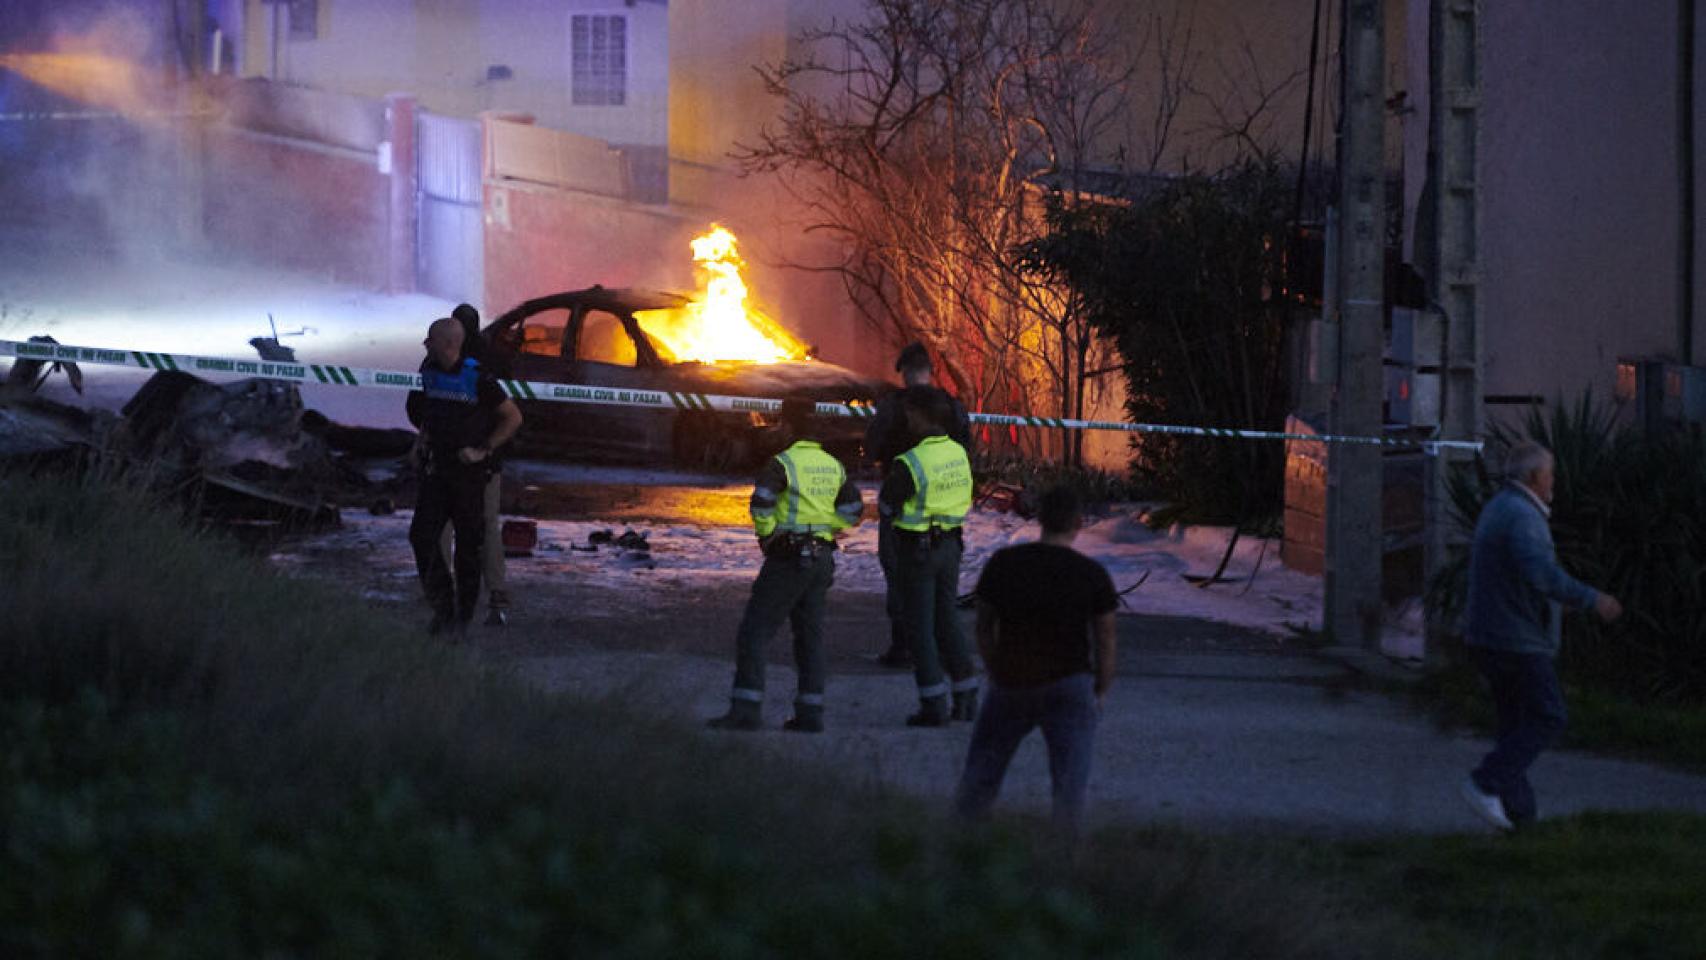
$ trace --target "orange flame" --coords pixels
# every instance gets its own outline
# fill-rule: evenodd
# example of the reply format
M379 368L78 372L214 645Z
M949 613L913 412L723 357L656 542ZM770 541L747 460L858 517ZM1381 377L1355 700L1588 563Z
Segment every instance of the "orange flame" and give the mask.
M740 274L743 263L738 254L734 234L714 223L710 232L691 241L694 259L706 275L698 299L681 310L648 311L639 315L646 332L659 341L675 359L707 362L734 361L770 363L805 359L806 347L772 320L746 304L748 290Z
M28 54L0 54L0 69L9 70L46 89L89 105L132 115L141 115L167 101L161 78L132 62L98 53L32 53Z

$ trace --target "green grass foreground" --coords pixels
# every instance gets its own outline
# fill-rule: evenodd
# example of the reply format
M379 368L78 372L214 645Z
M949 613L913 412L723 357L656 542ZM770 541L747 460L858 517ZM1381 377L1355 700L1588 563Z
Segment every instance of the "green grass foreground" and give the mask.
M328 586L280 579L265 564L122 488L0 474L0 956L1204 957L1601 956L1687 957L1706 953L1706 893L1694 861L1706 838L1706 818L1577 817L1510 841L1475 836L1354 842L1141 829L1100 831L1070 860L1024 823L973 834L952 829L936 809L759 756L735 742L602 703L547 696L482 667L475 657L424 640Z
M1564 690L1569 717L1561 747L1640 759L1706 774L1706 706L1637 703L1624 696L1565 681ZM1496 724L1493 709L1482 678L1461 652L1454 652L1448 663L1416 684L1387 687L1393 694L1407 697L1445 728L1467 727L1489 734Z

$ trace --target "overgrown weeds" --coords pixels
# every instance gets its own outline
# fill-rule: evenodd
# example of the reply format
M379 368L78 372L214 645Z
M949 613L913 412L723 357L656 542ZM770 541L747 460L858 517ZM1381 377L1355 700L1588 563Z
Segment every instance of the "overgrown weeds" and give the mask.
M135 955L683 956L1306 957L1424 955L1391 871L1424 855L1395 842L1377 865L1346 858L1338 844L1150 829L1100 832L1071 860L1023 824L963 833L920 804L761 755L613 703L548 696L485 667L477 656L429 643L325 586L276 578L264 564L130 490L0 475L0 781L0 952L8 956ZM1595 882L1615 888L1627 869L1649 886L1674 857L1596 871ZM1496 933L1479 917L1443 932L1449 955ZM1560 939L1542 936L1501 955L1555 956ZM1617 840L1615 835L1575 856L1586 864Z
M777 761L615 704L546 695L485 667L478 657L426 641L323 585L277 578L264 564L134 491L99 483L0 476L0 606L9 618L0 647L0 810L9 844L0 853L0 952L15 954L356 954L693 956L1160 955L1167 922L1102 901L1021 834L963 835L917 803ZM1179 894L1206 902L1207 888Z

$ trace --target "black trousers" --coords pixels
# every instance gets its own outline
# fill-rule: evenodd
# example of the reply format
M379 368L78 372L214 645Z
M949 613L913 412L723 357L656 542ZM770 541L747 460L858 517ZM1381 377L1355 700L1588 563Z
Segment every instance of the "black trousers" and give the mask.
M891 626L890 651L910 652L913 647L910 630L911 626L905 611L898 572L898 540L892 517L880 517L878 531L878 558L885 582L886 596L886 610Z
M472 619L480 590L485 527L484 502L487 474L479 469L451 469L429 472L422 477L409 535L422 585L436 615L444 619ZM440 545L440 535L448 521L454 532L454 584Z
M762 703L765 686L766 662L763 649L785 620L792 626L794 660L798 677L796 705L822 707L826 680L822 624L835 567L833 553L826 544L808 563L796 556L767 556L754 583L737 632L737 661L732 698Z
M1499 796L1510 819L1520 823L1536 819L1538 802L1526 773L1538 756L1558 739L1567 722L1567 708L1551 655L1516 652L1473 647L1470 649L1489 686L1497 713L1496 745L1471 775L1481 791Z
M914 668L920 697L925 699L977 689L975 663L957 611L958 584L964 543L958 534L935 537L896 530L897 579L914 657Z

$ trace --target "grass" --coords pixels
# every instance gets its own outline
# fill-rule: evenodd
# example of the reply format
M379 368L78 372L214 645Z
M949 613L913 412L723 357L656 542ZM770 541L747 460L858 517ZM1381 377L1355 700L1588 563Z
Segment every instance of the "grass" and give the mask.
M1680 705L1639 704L1610 692L1565 682L1565 694L1569 720L1560 745L1565 748L1592 751L1655 762L1706 774L1706 708ZM1493 707L1479 675L1469 663L1454 655L1442 669L1434 671L1415 684L1396 689L1434 717L1445 728L1467 727L1490 734L1494 725Z
M1548 821L1515 837L1476 834L1325 841L1310 838L1201 836L1156 829L1107 830L1097 836L1102 849L1087 880L1102 896L1133 903L1155 902L1175 870L1197 870L1227 882L1267 888L1272 897L1259 923L1274 940L1233 945L1224 955L1271 956L1300 949L1293 939L1323 930L1356 933L1340 945L1340 955L1566 960L1573 958L1692 958L1706 956L1706 876L1698 868L1699 852L1706 841L1706 817L1682 814L1593 814ZM1177 905L1176 922L1192 923L1189 905ZM1120 864L1144 863L1145 871L1120 870Z
M1443 957L1585 957L1648 958L1706 956L1706 872L1699 870L1699 852L1706 847L1706 818L1677 814L1586 814L1564 820L1547 821L1517 838L1450 837L1391 840L1346 846L1344 854L1350 872L1392 898L1391 902L1412 919L1424 950Z
M545 695L485 669L478 659L413 636L327 586L278 579L261 563L122 488L0 475L0 837L0 955L772 956L1121 957L1686 956L1706 926L1706 899L1688 879L1706 827L1703 818L1577 818L1510 841L1479 837L1348 842L1139 828L1098 832L1071 858L1023 820L968 834L926 805L759 756L734 743L601 702Z

